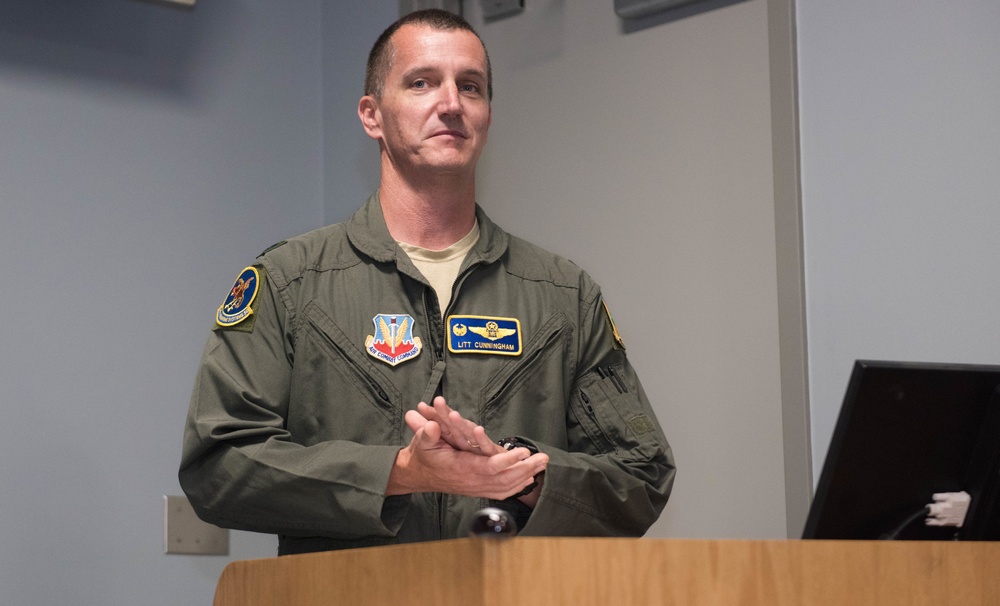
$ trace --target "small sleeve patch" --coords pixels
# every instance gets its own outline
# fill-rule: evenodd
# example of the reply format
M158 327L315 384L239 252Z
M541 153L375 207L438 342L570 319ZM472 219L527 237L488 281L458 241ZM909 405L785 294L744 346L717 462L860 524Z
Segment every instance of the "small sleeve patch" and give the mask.
M217 311L216 322L219 327L232 328L251 318L254 312L252 306L261 287L261 275L256 267L251 266L244 269L237 278L224 302Z
M644 414L640 414L627 421L627 424L630 430L636 435L642 435L654 431L655 426L649 417Z

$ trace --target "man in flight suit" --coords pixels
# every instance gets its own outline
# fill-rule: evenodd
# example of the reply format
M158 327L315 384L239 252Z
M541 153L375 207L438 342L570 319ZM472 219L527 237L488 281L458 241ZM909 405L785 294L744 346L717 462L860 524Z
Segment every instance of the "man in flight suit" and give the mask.
M430 10L409 14L386 30L373 47L358 113L366 133L380 144L381 187L347 222L322 228L271 247L241 273L219 311L199 368L186 426L180 481L200 517L220 526L278 534L281 554L458 537L465 535L477 511L492 504L510 511L524 535L641 536L657 518L671 490L675 470L671 451L627 357L597 284L574 264L510 235L492 223L475 201L475 171L491 122L492 77L484 44L467 22L445 11Z

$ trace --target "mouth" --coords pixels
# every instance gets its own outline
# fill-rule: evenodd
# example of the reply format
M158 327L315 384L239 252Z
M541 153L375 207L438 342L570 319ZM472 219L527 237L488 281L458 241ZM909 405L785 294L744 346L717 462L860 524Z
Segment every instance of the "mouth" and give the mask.
M466 139L468 137L460 131L454 130L442 130L433 133L431 137L446 137Z

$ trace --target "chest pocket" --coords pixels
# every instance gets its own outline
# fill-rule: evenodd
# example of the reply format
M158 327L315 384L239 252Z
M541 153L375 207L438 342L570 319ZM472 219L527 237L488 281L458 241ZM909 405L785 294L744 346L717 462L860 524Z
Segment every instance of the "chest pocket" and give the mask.
M289 410L289 429L293 437L308 436L315 442L333 439L343 439L372 444L399 444L402 438L402 413L400 409L400 394L394 385L350 339L329 316L314 303L309 303L303 311L303 320L298 332L292 383L292 392L299 391L290 401L299 403L299 409Z
M572 340L572 328L563 313L559 312L545 322L526 345L522 355L508 360L486 383L481 392L481 416L484 427L493 433L528 437L554 445L564 445L566 441L565 424L566 405L574 363L570 356Z

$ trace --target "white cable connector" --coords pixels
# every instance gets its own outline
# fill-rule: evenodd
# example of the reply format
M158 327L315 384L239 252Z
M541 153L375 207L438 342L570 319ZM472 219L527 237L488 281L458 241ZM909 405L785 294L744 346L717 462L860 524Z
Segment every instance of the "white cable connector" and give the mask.
M971 499L970 495L966 491L947 493L933 493L934 503L928 504L929 514L925 521L926 526L950 526L961 527L964 523Z

